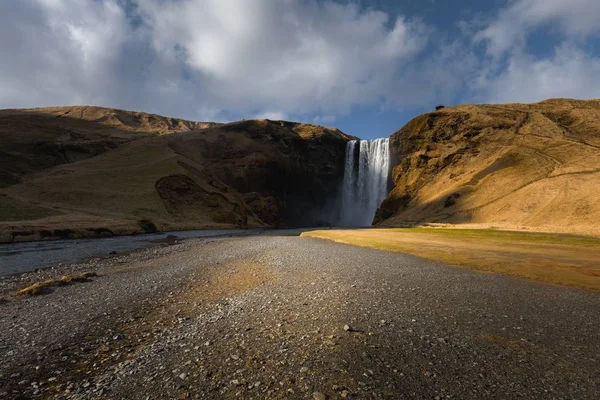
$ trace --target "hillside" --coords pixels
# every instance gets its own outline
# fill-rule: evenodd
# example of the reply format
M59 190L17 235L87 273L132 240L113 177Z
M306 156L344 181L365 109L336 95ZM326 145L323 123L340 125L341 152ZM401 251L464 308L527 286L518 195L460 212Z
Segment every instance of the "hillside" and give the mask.
M22 177L32 173L42 171L61 164L72 163L95 156L118 147L133 140L157 135L197 130L219 125L214 123L194 122L148 114L96 107L75 106L32 109L0 110L0 188L21 182Z
M94 236L183 229L286 226L328 223L327 204L336 194L338 180L342 176L345 144L349 137L339 131L314 125L264 120L220 124L185 121L148 114L93 107L66 107L62 108L0 111L0 242Z
M377 212L375 224L381 226L407 226L432 223L511 229L526 229L594 235L600 235L600 123L600 100L584 101L557 99L534 104L470 105L447 108L417 117L391 136L391 145L397 164L393 171L394 187Z

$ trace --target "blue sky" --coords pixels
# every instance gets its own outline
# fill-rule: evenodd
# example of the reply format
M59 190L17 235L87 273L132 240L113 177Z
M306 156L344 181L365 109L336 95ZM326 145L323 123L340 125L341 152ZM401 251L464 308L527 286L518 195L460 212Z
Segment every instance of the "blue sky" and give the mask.
M0 108L88 104L151 112L195 120L223 122L251 118L287 119L338 127L348 133L367 139L390 135L415 116L441 104L531 102L553 97L600 98L600 0L359 0L351 1L273 0L24 0L0 2Z

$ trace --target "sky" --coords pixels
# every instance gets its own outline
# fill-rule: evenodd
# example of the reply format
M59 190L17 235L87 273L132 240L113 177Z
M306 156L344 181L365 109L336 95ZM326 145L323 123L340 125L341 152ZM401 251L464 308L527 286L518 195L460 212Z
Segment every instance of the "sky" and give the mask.
M285 0L0 0L0 108L34 107L68 105L95 105L154 113L193 120L223 122L253 118L284 119L332 126L364 139L389 136L414 117L442 104L533 102L555 97L600 98L600 0L357 0L351 1Z

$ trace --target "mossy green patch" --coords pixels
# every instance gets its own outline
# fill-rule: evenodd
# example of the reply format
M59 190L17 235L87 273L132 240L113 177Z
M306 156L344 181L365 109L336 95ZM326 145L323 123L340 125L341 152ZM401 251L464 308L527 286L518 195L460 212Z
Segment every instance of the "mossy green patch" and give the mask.
M490 229L466 229L436 228L418 227L416 228L389 228L390 231L409 233L422 233L426 234L468 239L480 239L504 241L533 242L541 242L551 244L556 244L571 245L600 248L600 238L595 237L567 234L518 231L513 231Z
M548 283L585 288L600 291L600 238L548 233L518 232L514 231L432 228L393 228L383 229L332 230L305 232L302 236L332 240L336 242L377 249L405 253L444 263L448 265L468 268L480 272L497 273L525 278Z
M53 209L36 205L30 204L4 196L0 195L0 221L20 221L41 219L42 218L55 215L60 215L63 214Z

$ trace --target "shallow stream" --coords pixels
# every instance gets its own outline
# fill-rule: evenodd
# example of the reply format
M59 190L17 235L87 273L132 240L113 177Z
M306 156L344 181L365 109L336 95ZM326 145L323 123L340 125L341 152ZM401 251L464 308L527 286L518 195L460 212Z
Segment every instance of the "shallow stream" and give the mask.
M234 229L232 230L201 230L169 232L128 236L121 236L106 238L95 238L76 240L43 241L5 244L0 244L0 276L30 271L56 265L60 263L71 263L92 257L106 256L113 251L119 253L155 246L167 242L169 236L174 236L178 239L265 235L274 234L287 236L292 235L297 235L309 229Z

